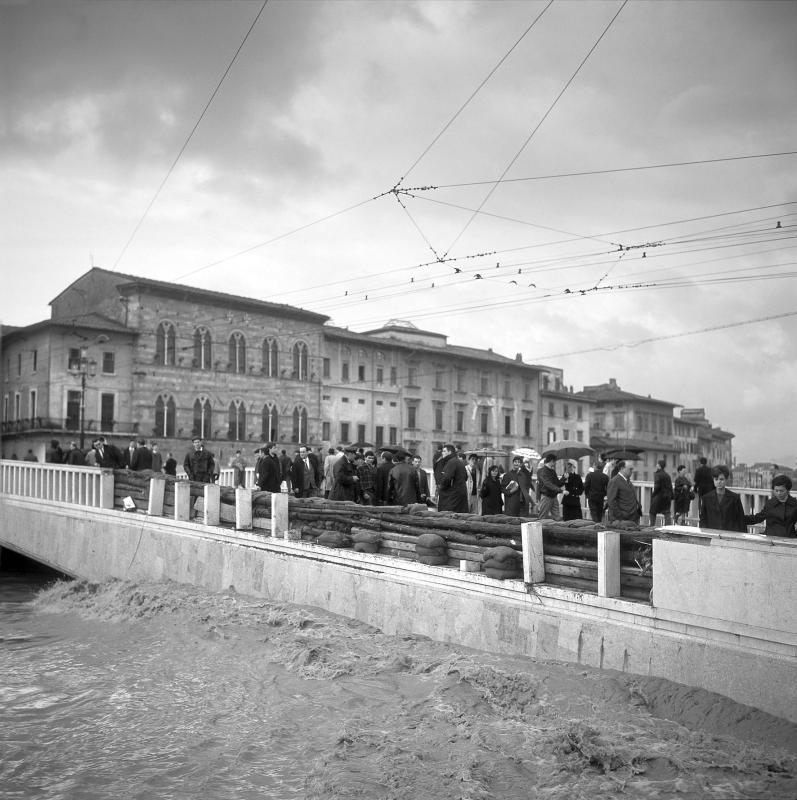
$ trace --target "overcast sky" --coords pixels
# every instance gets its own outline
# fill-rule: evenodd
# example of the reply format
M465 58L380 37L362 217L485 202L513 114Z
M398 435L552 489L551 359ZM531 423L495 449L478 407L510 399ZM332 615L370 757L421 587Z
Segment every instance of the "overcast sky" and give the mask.
M574 389L616 378L622 389L705 410L713 423L733 432L737 460L793 463L797 452L797 359L797 257L797 122L797 4L793 2L386 2L216 2L212 1L0 2L0 158L2 270L0 320L23 326L49 317L48 301L92 266L304 307L330 316L332 323L363 332L396 317L448 335L450 341L562 367Z

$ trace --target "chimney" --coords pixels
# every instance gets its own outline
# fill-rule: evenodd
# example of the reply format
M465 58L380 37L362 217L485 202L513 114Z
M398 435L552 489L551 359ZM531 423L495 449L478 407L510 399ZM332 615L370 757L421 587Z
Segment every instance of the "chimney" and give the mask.
M522 354L523 353L517 352L515 358L516 362L521 362L523 361Z
M610 378L609 381L609 386L612 388L618 388L616 378Z

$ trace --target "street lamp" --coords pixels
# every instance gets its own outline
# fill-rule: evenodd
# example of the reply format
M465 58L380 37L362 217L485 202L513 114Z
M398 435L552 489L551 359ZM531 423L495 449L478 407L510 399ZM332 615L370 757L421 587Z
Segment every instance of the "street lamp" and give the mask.
M96 360L88 358L88 349L85 347L80 347L80 359L69 371L74 375L79 375L81 383L79 428L80 436L80 445L81 452L84 448L85 432L85 402L87 378L96 376Z

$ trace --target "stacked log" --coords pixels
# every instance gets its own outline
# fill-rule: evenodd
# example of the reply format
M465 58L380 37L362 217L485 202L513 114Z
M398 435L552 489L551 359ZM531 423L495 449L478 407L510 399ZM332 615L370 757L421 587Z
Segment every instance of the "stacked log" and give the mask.
M485 551L500 546L522 551L520 525L530 519L498 515L487 517L461 513L432 511L423 506L365 506L346 501L330 501L319 498L298 498L288 496L290 527L300 530L302 540L318 543L319 537L351 547L353 533L368 533L372 544L378 543L378 553L417 561L416 546L420 536L434 533L447 544L448 566L458 567L461 560L481 565ZM543 525L543 548L545 556L546 582L592 592L597 591L597 533L607 526L585 520L562 522L544 520ZM620 531L621 551L621 584L623 596L647 599L652 585L651 574L652 541L659 535L655 530L633 528ZM138 507L146 510L151 471L133 472L118 469L115 473L115 505L121 506L122 498L131 496ZM270 529L271 492L252 491L253 528ZM235 490L229 487L220 487L222 525L235 523ZM163 476L166 480L164 516L173 516L174 478ZM205 484L190 482L192 508L201 508Z

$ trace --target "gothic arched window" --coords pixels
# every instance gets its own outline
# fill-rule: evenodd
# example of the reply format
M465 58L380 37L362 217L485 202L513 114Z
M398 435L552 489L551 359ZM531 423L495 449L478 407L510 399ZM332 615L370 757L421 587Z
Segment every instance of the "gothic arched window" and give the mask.
M192 435L207 439L211 438L212 430L212 410L209 400L205 397L201 397L195 400L193 408L193 426Z
M174 326L171 322L165 321L159 324L156 333L156 355L155 362L160 365L170 366L174 366L176 362L176 331Z
M308 380L308 348L306 342L300 341L293 346L293 379L304 381Z
M264 375L268 377L278 377L278 350L277 341L273 338L266 338L263 343L263 347L262 358L263 366L262 370Z
M206 327L200 327L196 329L194 336L194 367L204 370L210 370L212 366L212 356L210 332Z
M245 373L246 369L246 344L244 336L239 332L234 332L229 339L229 371L236 373Z
M154 436L174 437L175 433L176 411L176 406L173 396L166 394L160 394L156 400L155 405L155 417Z

